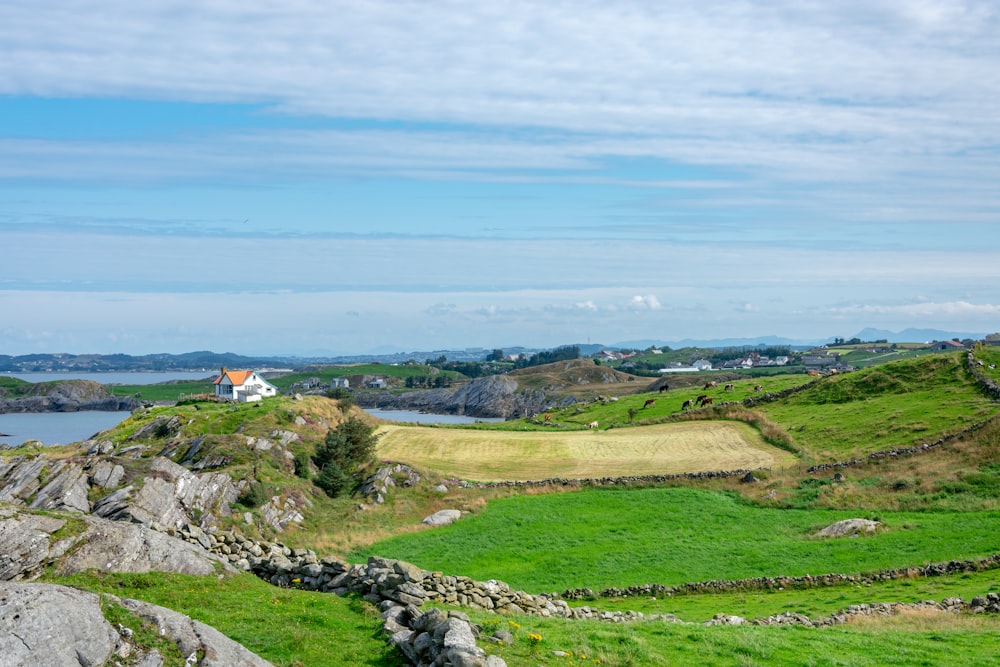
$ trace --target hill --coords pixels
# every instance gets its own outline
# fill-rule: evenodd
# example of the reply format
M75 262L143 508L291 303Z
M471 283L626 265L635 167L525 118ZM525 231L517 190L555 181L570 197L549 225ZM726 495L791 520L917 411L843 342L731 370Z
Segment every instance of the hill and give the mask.
M489 376L460 383L458 387L427 390L371 391L355 392L355 400L363 407L415 410L441 414L461 414L476 417L498 417L509 418L528 417L555 408L574 404L583 400L591 400L599 395L616 396L643 391L649 380L597 365L590 360L576 359L519 369L502 375Z
M488 470L505 446L518 442L525 460L509 457L511 469L565 463L567 452L599 471L602 460L631 448L640 458L669 427L747 431L798 461L745 476L656 476L541 480L487 484L452 478L447 470L375 462L361 495L331 499L320 492L301 467L331 427L358 411L321 396L280 397L249 405L194 402L137 411L124 423L82 446L52 449L22 448L0 453L0 498L40 512L74 508L150 527L169 528L219 549L248 543L238 536L276 540L267 576L282 585L299 586L341 557L407 555L418 563L378 576L407 583L407 596L419 594L420 568L434 568L436 579L468 587L434 603L470 616L484 629L501 622L481 598L520 599L502 587L541 591L565 587L567 614L581 617L592 608L622 611L616 624L540 617L522 609L505 644L478 643L510 665L555 664L552 650L599 657L605 666L731 663L740 654L759 664L804 664L813 655L835 655L849 664L886 663L887 654L873 650L889 638L908 653L893 664L986 664L1000 647L1000 620L986 612L961 614L927 606L914 615L879 616L884 624L795 631L768 625L842 616L842 610L888 600L907 602L960 596L970 601L960 608L985 610L994 595L1000 542L1000 425L997 417L1000 349L910 359L842 375L761 378L653 392L653 385L587 362L561 362L502 376L527 392L565 391L576 401L542 416L465 429L414 429L427 448L439 447L441 459ZM198 593L200 619L240 632L237 615L259 616L260 589L243 601L228 587L216 610L210 596ZM146 600L163 582L132 577L115 580L77 575L73 585ZM870 537L826 538L817 535L827 524L860 517L881 525ZM322 629L310 634L309 592L265 604L300 606L295 631L304 643L323 643ZM450 510L461 519L445 529L422 523L439 510ZM474 433L485 443L473 457L450 433ZM772 621L739 629L713 627L740 615ZM184 591L203 590L202 586L181 582L169 593L172 605L186 605ZM682 405L701 393L714 399L714 405L688 410ZM707 625L665 624L667 613ZM393 426L393 439L406 441L407 427ZM657 617L656 622L623 612L636 609ZM347 617L354 612L341 606L330 612ZM252 649L270 660L269 646Z

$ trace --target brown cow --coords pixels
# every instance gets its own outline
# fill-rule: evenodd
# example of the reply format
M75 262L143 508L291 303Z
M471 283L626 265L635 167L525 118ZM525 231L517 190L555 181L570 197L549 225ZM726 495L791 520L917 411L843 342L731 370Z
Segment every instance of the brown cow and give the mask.
M713 403L713 398L709 397L706 397L701 401L700 406L703 407L714 404Z
M643 408L644 409L651 406L655 406L656 400L657 399L650 398L646 399L644 403Z
M710 381L704 385L703 390L706 390L712 388L716 388L718 383L716 382L718 381Z
M695 400L696 403L700 405L704 400L708 398L708 394L703 394L698 396Z

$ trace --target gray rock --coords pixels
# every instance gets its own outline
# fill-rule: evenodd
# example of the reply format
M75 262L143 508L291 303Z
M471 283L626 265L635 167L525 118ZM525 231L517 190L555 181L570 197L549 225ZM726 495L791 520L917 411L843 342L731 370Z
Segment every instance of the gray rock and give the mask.
M124 477L125 469L120 465L114 464L106 460L101 460L95 465L91 471L91 484L107 489L114 489L119 485Z
M267 667L271 664L211 627L174 611L144 602L130 599L122 599L122 606L149 622L156 625L160 634L172 638L184 656L200 654L204 656L197 664L203 667Z
M448 525L459 519L462 513L458 510L450 509L444 509L446 510L441 510L423 519L422 523L433 526L441 526Z
M31 514L19 514L7 506L0 521L0 581L7 581L36 575L50 559L50 535L64 526L66 521L58 518Z
M100 599L96 594L54 585L5 582L0 584L0 662L6 667L59 667L102 666L113 656L120 641L118 634L103 617Z
M55 569L58 574L68 574L90 570L139 573L154 571L162 571L196 575L210 575L221 569L227 571L235 571L226 560L208 552L195 545L153 530L143 525L105 520L95 517L81 517L87 521L88 526L80 541L80 545L58 562Z
M196 514L200 516L202 526L210 525L217 516L229 516L231 512L230 505L236 502L239 492L231 477L224 473L208 473L196 474L164 457L156 457L151 463L149 472L141 488L137 490L127 487L97 502L92 510L97 516L146 524L158 523L165 526L177 527L194 522Z
M68 509L83 512L89 512L91 508L88 496L89 487L87 481L87 477L80 465L69 462L59 462L54 465L51 479L37 494L29 507L43 509Z
M826 527L816 534L823 537L833 537L854 536L875 533L882 524L880 522L857 518L853 519L842 520Z
M121 635L103 617L101 599L98 595L57 585L7 582L0 584L0 663L5 667L97 667L122 663L117 659L128 657L133 649L128 642L132 632L123 626ZM183 656L195 656L197 664L207 667L267 667L271 664L211 627L168 609L135 600L121 600L112 596L105 597L157 627L160 635L175 642ZM129 663L141 667L161 667L164 663L163 657L156 650L135 656Z
M39 478L42 472L47 466L49 462L41 455L33 459L19 457L18 462L11 466L2 480L3 486L0 490L0 502L22 502L35 493L40 486Z

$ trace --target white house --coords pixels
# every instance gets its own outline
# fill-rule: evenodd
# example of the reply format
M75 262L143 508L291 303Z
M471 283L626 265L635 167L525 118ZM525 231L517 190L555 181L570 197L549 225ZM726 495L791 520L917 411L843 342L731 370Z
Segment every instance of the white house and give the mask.
M234 400L241 402L250 402L259 401L266 397L275 396L278 392L277 388L266 381L255 372L250 370L228 370L223 366L219 377L214 381L215 389L215 395L221 399Z
M341 388L348 389L350 386L349 379L346 377L336 377L331 379L330 386L333 389Z

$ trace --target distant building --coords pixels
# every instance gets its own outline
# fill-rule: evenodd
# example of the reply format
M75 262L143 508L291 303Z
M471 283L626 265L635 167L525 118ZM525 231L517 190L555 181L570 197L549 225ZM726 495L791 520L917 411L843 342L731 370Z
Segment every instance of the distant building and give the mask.
M346 377L336 377L331 380L330 385L331 389L335 389L340 388L348 389L350 385L349 379Z
M986 345L991 346L1000 346L1000 333L994 333L986 336L984 341Z
M931 349L939 351L952 351L965 349L965 346L961 342L950 340L944 341L936 341L931 344Z
M388 386L388 382L383 378L376 378L368 382L367 387L370 389L386 389Z
M694 373L699 372L699 368L692 366L685 366L678 364L658 369L658 372L662 374L669 373Z
M243 402L252 402L259 401L266 397L276 396L278 389L266 381L254 371L248 370L227 370L224 366L220 372L220 376L214 380L214 394L221 399Z

